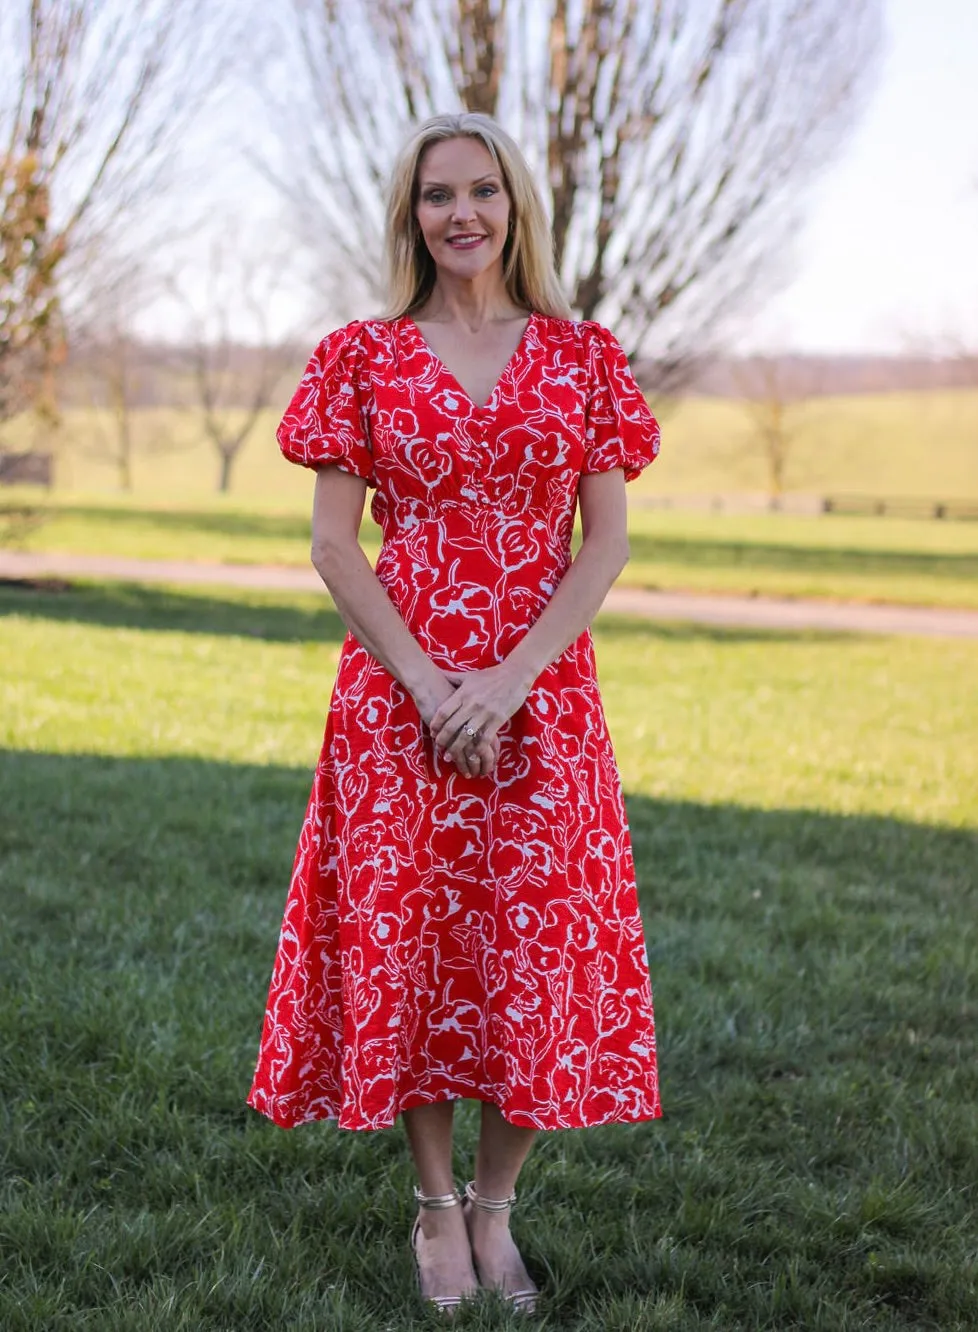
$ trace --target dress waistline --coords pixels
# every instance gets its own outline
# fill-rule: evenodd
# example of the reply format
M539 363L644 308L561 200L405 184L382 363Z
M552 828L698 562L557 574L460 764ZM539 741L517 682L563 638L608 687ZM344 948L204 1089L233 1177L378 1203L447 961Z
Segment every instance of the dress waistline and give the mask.
M485 496L471 498L443 499L431 502L416 499L390 502L383 506L381 518L384 527L390 525L399 529L408 529L422 522L440 521L449 516L461 515L468 520L483 523L506 523L521 521L540 525L551 531L557 530L552 511L542 507L504 503Z

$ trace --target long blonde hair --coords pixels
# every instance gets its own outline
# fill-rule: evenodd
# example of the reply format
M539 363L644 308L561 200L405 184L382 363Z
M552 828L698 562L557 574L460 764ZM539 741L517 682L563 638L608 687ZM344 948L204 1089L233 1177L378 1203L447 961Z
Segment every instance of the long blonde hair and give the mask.
M396 160L389 187L385 232L386 284L387 299L384 318L396 318L421 308L435 284L436 270L415 216L420 161L427 148L437 141L466 137L481 141L499 168L510 202L511 229L503 250L505 287L510 298L517 306L553 317L574 318L555 271L551 230L540 195L526 162L514 140L491 118L478 112L435 116L417 126Z

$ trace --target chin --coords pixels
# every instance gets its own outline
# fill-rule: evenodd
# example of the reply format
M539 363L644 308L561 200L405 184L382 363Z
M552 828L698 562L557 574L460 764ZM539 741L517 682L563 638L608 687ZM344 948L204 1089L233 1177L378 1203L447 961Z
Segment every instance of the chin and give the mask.
M480 247L480 252L467 254L449 250L444 253L439 265L449 272L459 276L472 277L478 276L502 262L502 252L487 252Z

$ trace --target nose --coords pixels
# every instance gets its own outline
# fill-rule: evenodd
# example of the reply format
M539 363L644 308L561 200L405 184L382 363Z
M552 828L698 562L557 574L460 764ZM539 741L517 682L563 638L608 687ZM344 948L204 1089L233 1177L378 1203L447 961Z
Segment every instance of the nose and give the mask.
M460 192L456 195L452 218L454 222L467 222L471 221L474 215L474 210L471 198L465 192Z

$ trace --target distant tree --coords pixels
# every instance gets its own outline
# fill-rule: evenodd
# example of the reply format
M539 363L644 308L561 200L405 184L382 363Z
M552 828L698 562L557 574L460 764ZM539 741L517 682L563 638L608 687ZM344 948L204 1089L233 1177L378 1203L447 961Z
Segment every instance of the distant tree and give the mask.
M463 108L491 113L511 128L538 170L551 205L556 261L572 303L584 318L599 318L615 327L630 352L650 355L649 373L661 383L714 333L724 315L773 276L775 259L795 230L802 188L841 141L852 122L874 68L881 27L880 0L510 0L292 0L281 42L286 77L276 77L267 94L282 147L279 169L270 169L307 238L324 254L324 270L335 272L336 258L375 295L380 273L381 194L394 150L409 124L435 112Z
M134 467L137 445L137 405L141 391L144 348L122 321L104 325L100 330L98 340L88 349L86 374L90 396L94 438L84 450L89 457L109 464L115 469L119 488L127 493L133 489Z
M791 457L804 433L811 427L810 412L812 401L825 393L824 379L815 360L785 356L768 356L756 355L735 363L731 369L740 399L751 423L751 430L747 437L747 450L761 456L765 470L768 498L775 507L786 489L787 471Z
M113 0L5 0L0 9L0 421L51 396L51 375L66 342L65 306L78 303L99 277L106 254L149 240L141 207L158 190L185 128L220 79L224 65L216 53L219 18L224 51L229 45L231 22L216 0L140 0L130 5Z
M971 342L962 335L946 340L945 346L949 364L948 368L952 383L956 386L974 389L978 389L978 344Z
M287 370L294 366L297 358L292 333L276 333L273 327L273 310L289 279L288 260L260 242L249 242L229 230L216 237L209 248L207 267L192 292L175 277L169 288L183 310L183 326L179 342L173 349L174 363L186 371L193 410L204 435L217 454L219 465L217 489L224 494L230 490L234 465L262 415L268 409Z
M152 298L158 282L145 265L137 261L119 268L111 284L104 285L86 304L84 319L74 324L71 337L76 350L70 361L78 399L87 407L91 426L83 452L91 459L110 465L115 471L120 490L132 491L137 454L175 448L170 434L157 423L151 428L146 420L164 367L160 354L139 335L137 321L139 312Z

